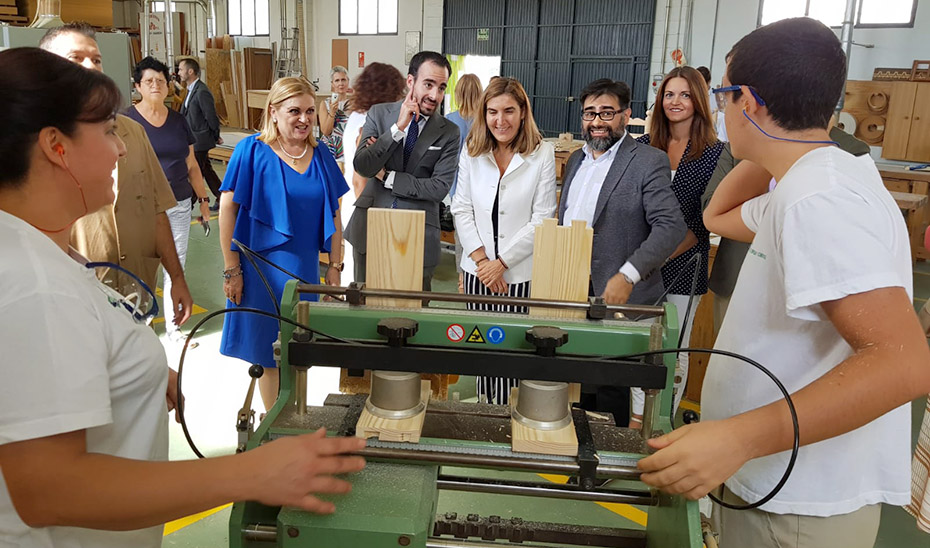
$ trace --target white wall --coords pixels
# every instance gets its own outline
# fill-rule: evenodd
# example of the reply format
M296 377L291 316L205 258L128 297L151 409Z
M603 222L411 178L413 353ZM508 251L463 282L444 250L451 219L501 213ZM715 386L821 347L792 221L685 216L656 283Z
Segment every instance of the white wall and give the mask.
M667 55L681 42L689 64L693 66L706 65L712 70L712 83L718 84L725 68L725 56L738 40L756 28L761 0L670 0L671 6L669 44L665 51L667 72L673 65ZM930 32L930 5L918 6L914 28L855 29L853 36L855 42L876 45L870 49L854 46L850 56L849 79L860 80L871 80L873 69L877 67L910 67L914 59L925 57L930 49L926 38ZM663 52L662 45L667 0L657 0L656 15L656 26L652 62L652 74L660 73ZM688 13L692 14L691 40L687 40ZM679 11L684 1L683 20L679 25Z
M309 52L310 64L308 77L312 80L319 78L321 92L325 93L329 91L329 71L332 65L332 39L348 39L349 78L352 82L364 68L358 66L358 53L364 52L366 66L373 62L381 62L393 65L406 75L405 50L406 31L417 31L421 33L420 38L421 49L438 51L442 50L442 0L398 0L398 35L380 36L340 36L338 32L338 0L314 0L312 45Z

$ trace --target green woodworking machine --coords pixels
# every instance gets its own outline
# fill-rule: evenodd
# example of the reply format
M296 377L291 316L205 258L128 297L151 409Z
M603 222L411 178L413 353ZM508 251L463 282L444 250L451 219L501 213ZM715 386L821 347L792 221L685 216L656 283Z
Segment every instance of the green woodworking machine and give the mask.
M584 303L370 289L354 284L347 288L299 284L292 280L285 288L281 312L309 330L282 322L278 344L281 386L278 401L256 428L248 405L239 414L240 450L249 450L269 440L326 428L329 435L355 435L361 417L400 421L422 418L415 442L372 437L361 453L369 462L363 471L351 476L352 493L331 497L337 513L326 516L250 502L234 504L230 521L230 548L310 547L331 548L478 548L566 546L701 548L701 527L697 503L659 493L640 482L636 462L648 453L644 439L669 430L675 354L623 357L676 346L678 336L675 306L608 306L596 298ZM423 405L420 374L493 375L521 379L517 402L509 406L434 400ZM611 417L569 406L569 383L642 387L647 394L643 431L616 427ZM321 407L308 407L306 385L308 367L342 367L355 377L371 371L371 395L331 394ZM538 309L575 310L576 319L559 319L517 314L480 312L438 307L405 308L365 304L378 298L454 302L526 305ZM574 429L570 454L544 454L514 449L517 426L541 433ZM585 516L599 510L596 506L623 505L646 517L644 526L617 516L599 523L586 522ZM300 301L305 292L331 296L336 302Z

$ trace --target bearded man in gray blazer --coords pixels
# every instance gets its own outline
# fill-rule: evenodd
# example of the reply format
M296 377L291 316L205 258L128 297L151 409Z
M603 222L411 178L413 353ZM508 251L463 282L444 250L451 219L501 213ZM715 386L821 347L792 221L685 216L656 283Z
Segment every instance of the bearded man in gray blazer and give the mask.
M367 216L369 207L420 210L425 212L423 289L429 292L433 272L440 259L440 203L449 192L458 166L460 129L453 123L448 121L438 112L451 70L448 61L440 53L424 51L416 54L411 60L407 77L408 93L401 102L373 106L368 113L354 161L355 171L369 180L355 204L355 210L345 231L345 237L353 246L356 282L364 282L366 278Z
M559 215L560 224L570 225L573 220L585 220L594 232L591 272L591 289L594 295L602 295L609 304L656 304L664 292L662 276L656 273L684 239L687 230L678 201L671 188L670 164L665 152L637 142L625 130L631 113L630 106L631 92L627 84L602 78L589 84L581 93L583 134L586 144L573 153L566 164ZM626 426L629 421L629 388L583 385L581 406L586 409L612 413L618 426Z

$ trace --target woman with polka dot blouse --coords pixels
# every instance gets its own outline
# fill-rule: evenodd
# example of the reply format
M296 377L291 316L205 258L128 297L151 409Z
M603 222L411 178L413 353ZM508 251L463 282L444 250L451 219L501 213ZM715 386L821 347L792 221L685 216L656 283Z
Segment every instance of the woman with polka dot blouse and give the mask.
M702 221L701 197L716 165L724 143L717 140L709 106L707 85L699 72L692 67L684 66L671 70L659 86L657 104L650 125L650 133L639 138L640 142L666 151L670 162L673 190L679 202L688 230L686 237L662 269L663 282L668 291L668 300L677 306L680 328L685 314L692 285L692 276L697 276L695 295L688 318L682 346L688 347L694 318L701 296L707 292L709 244L709 233ZM688 353L680 353L676 367L674 404L676 412L683 392L688 370ZM633 390L633 425L641 418L643 407L642 391ZM701 255L700 263L695 273L692 259L696 255Z

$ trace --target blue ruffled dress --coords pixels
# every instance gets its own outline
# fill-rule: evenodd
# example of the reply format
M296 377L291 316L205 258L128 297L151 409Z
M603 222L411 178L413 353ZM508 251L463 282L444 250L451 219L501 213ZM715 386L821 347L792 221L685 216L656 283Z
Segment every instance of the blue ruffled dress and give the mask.
M233 237L264 257L308 281L319 282L319 252L330 250L331 237L335 232L334 216L338 206L338 199L349 190L338 166L325 144L315 147L310 165L305 173L299 173L279 158L268 145L260 141L254 135L240 141L230 159L221 189L233 192L233 199L239 206ZM271 346L277 337L279 324L275 319L248 313L225 314L220 350L222 354L267 367L276 367ZM240 306L275 312L275 307L262 281L244 254L240 254L243 273L243 292ZM275 294L275 301L280 303L284 286L289 277L277 269L255 260ZM316 300L316 296L302 295L303 300ZM227 300L227 308L236 308L235 304ZM238 251L237 245L231 244L232 251Z

